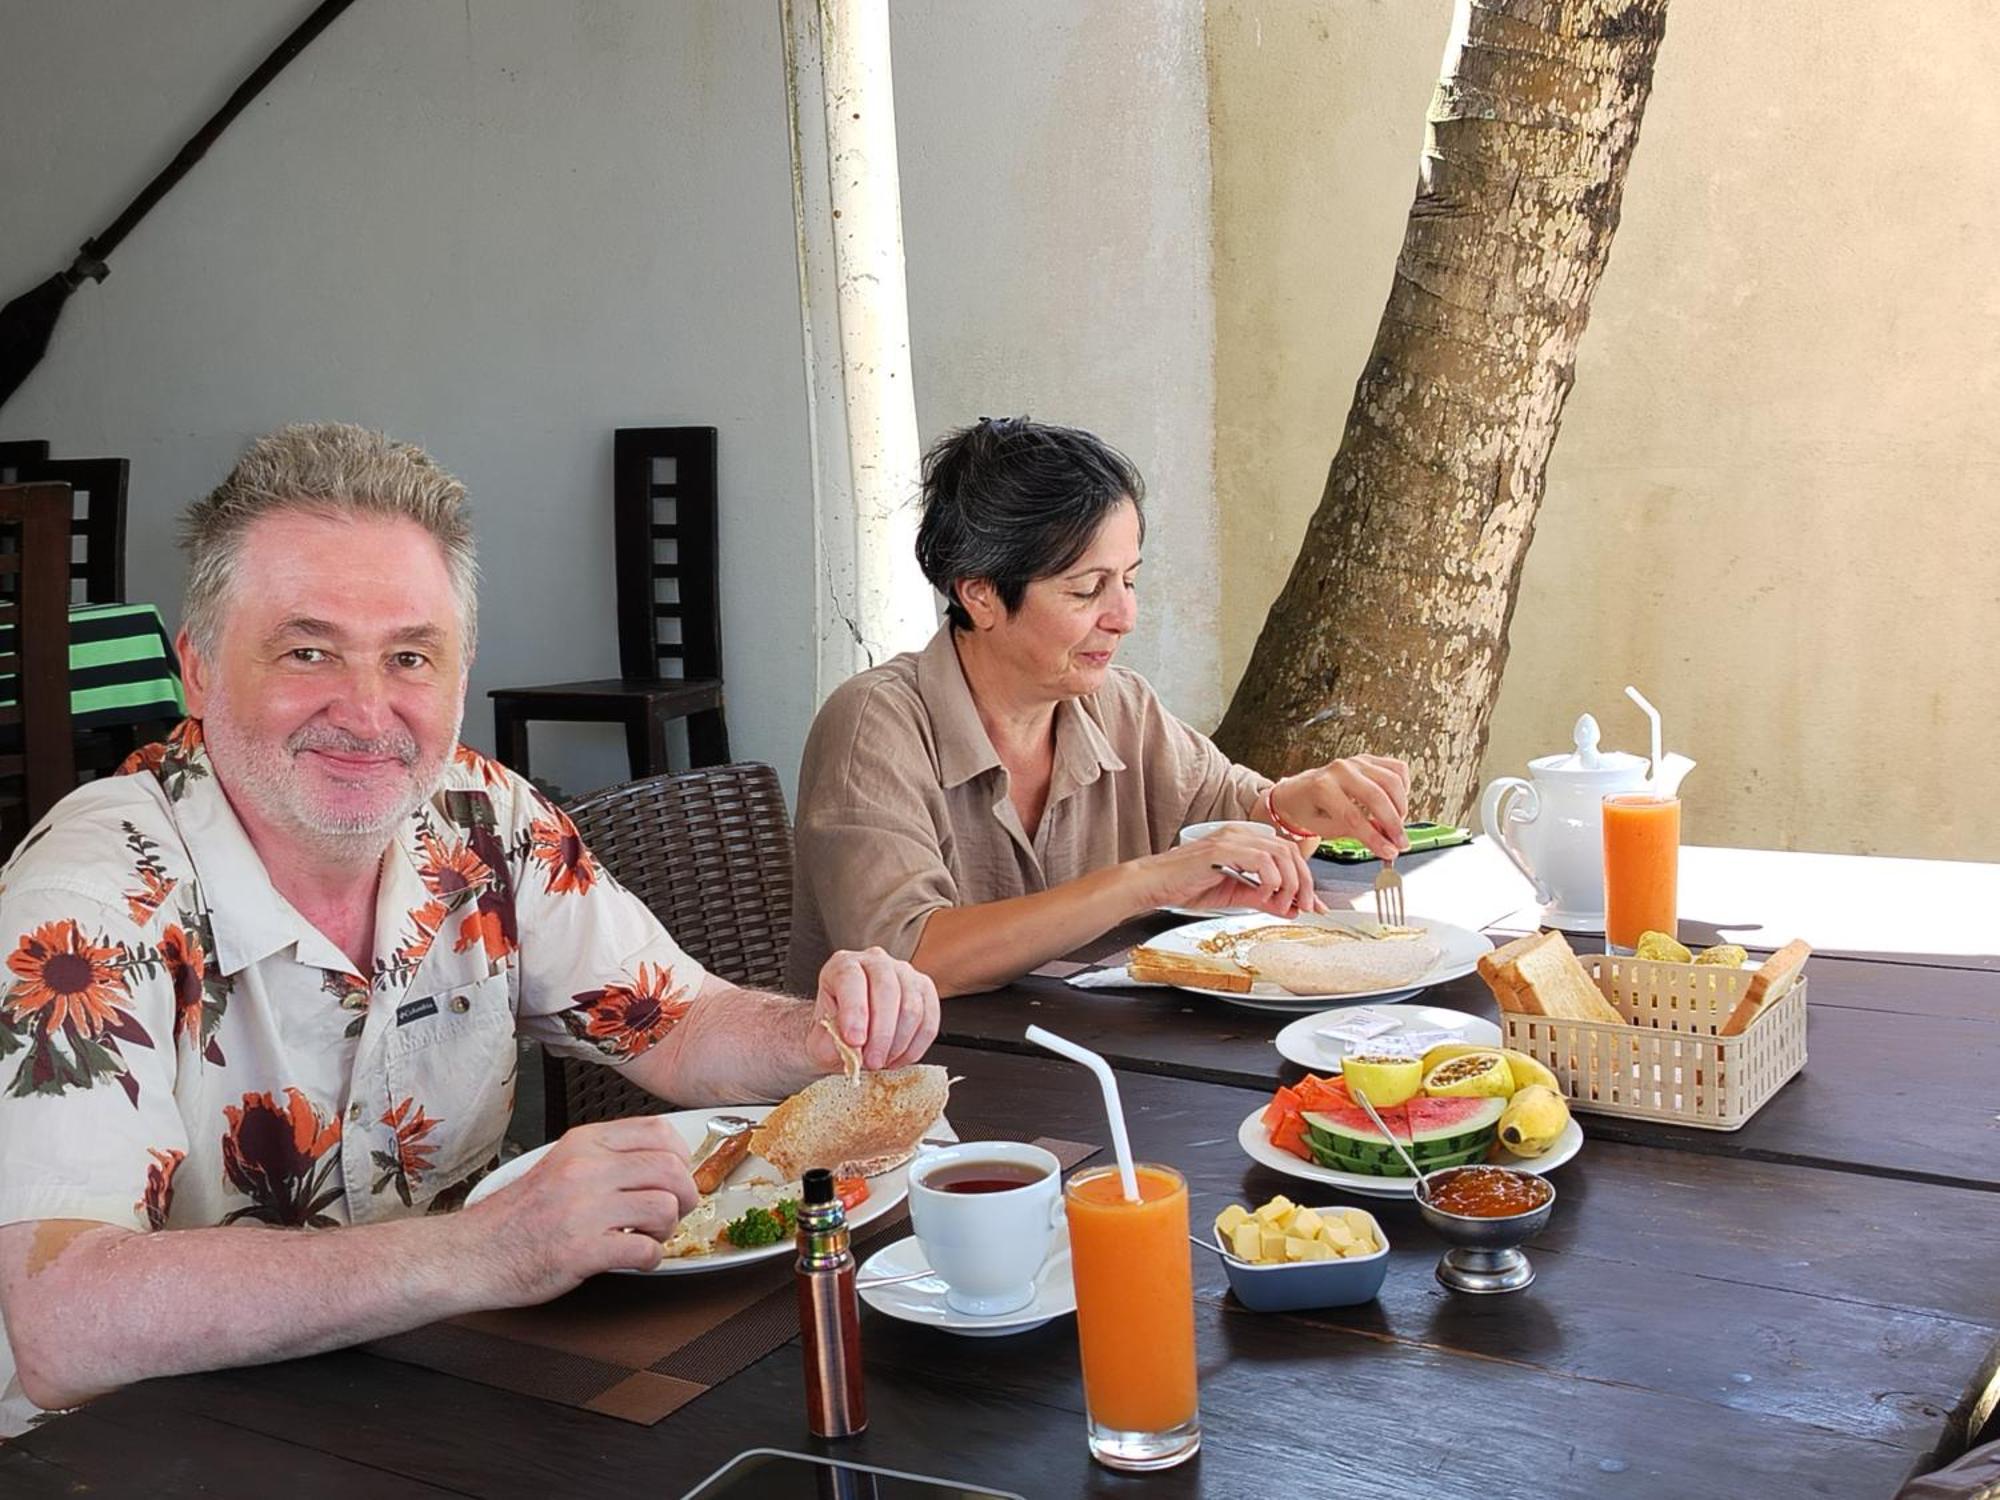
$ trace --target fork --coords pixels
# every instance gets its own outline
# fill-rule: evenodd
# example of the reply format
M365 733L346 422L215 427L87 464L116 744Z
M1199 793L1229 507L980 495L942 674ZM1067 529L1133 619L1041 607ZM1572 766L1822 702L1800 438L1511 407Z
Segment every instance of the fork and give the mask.
M1401 927L1405 922L1405 909L1403 879L1394 867L1393 857L1383 860L1383 866L1374 883L1374 897L1378 924Z

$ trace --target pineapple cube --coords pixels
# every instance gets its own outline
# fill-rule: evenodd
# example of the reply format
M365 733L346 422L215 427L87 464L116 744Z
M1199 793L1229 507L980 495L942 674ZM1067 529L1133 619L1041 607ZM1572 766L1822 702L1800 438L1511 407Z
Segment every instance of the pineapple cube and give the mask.
M1255 1217L1266 1225L1282 1229L1288 1225L1297 1208L1287 1197L1279 1195L1255 1211Z
M1298 1261L1304 1259L1307 1246L1312 1242L1294 1235L1287 1235L1284 1242L1285 1257L1286 1261Z
M1330 1216L1321 1222L1321 1239L1335 1250L1343 1250L1354 1242L1357 1238L1343 1218Z
M1337 1258L1335 1250L1324 1240L1318 1239L1303 1243L1303 1250L1297 1258L1301 1261L1323 1261Z
M1323 1222L1317 1213L1308 1208L1299 1208L1287 1228L1290 1234L1308 1240L1317 1238Z
M1246 1215L1244 1222L1237 1225L1231 1233L1232 1251L1238 1259L1254 1262L1259 1259L1262 1251L1262 1228Z
M1342 1258L1361 1258L1375 1253L1378 1247L1372 1241L1365 1243L1357 1241L1339 1252Z
M1365 1239L1372 1242L1374 1234L1374 1223L1370 1215L1364 1211L1352 1208L1342 1208L1339 1213L1356 1239Z
M1260 1251L1256 1259L1263 1261L1282 1262L1285 1258L1285 1241L1287 1237L1282 1230L1265 1225L1260 1230L1261 1240Z
M1238 1227L1249 1221L1251 1216L1245 1208L1236 1204L1231 1204L1217 1218L1216 1227L1225 1238L1233 1237Z

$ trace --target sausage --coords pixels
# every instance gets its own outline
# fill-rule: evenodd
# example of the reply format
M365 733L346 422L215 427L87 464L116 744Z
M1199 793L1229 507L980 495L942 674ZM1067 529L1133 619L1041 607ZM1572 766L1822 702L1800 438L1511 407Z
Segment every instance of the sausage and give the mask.
M705 1196L716 1191L740 1163L748 1156L750 1148L750 1132L746 1130L720 1141L712 1155L694 1169L693 1176L696 1189Z

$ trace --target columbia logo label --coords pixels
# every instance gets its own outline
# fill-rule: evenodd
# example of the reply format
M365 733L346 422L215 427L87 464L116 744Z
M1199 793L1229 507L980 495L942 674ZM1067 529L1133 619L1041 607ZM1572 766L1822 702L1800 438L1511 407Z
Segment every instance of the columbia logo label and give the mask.
M426 997L418 1000L407 1002L397 1008L396 1023L401 1026L420 1019L437 1014L439 1006L435 997Z

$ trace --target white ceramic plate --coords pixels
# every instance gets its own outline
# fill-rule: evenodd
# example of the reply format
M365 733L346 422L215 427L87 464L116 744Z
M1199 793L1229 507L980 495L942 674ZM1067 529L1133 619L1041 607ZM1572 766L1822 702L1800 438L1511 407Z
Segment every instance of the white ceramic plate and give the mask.
M725 1248L709 1254L664 1260L652 1271L620 1270L619 1274L670 1276L714 1272L795 1253L795 1244L789 1239L751 1249ZM870 1196L847 1217L851 1228L859 1229L888 1213L908 1196L908 1164L868 1179ZM727 1106L665 1113L692 1152L704 1138L709 1118L727 1114L762 1121L775 1106L763 1105ZM552 1148L546 1144L509 1161L483 1179L467 1197L468 1207L522 1176ZM783 1181L781 1174L762 1158L752 1155L741 1162L718 1193L727 1195L751 1178ZM942 1117L924 1133L927 1139L957 1140L949 1122ZM726 1219L738 1216L728 1212L724 1197Z
M946 1284L935 1275L894 1286L862 1289L859 1296L872 1307L892 1317L964 1335L994 1337L1024 1332L1056 1318L1076 1311L1068 1226L1059 1221L1051 1251L1037 1276L1035 1300L1015 1312L991 1317L977 1317L955 1311L945 1303ZM928 1269L928 1260L913 1234L876 1251L858 1271L858 1280L873 1276L895 1276Z
M1334 1170L1299 1158L1272 1146L1262 1121L1263 1105L1249 1114L1239 1129L1238 1143L1251 1159L1280 1173L1375 1198L1410 1198L1414 1193L1414 1179L1377 1177ZM1496 1162L1541 1176L1570 1160L1580 1149L1585 1138L1574 1117L1547 1153L1537 1158L1517 1158L1501 1149L1495 1156Z
M1314 1071L1342 1071L1344 1056L1356 1051L1395 1050L1393 1044L1399 1036L1425 1031L1451 1031L1455 1040L1481 1046L1500 1047L1503 1039L1500 1027L1479 1017L1441 1007L1412 1007L1392 1013L1398 1023L1396 1030L1380 1033L1358 1044L1317 1036L1318 1028L1338 1022L1362 1006L1334 1008L1300 1018L1280 1030L1275 1040L1279 1053L1288 1060Z
M1474 972L1479 957L1493 949L1492 941L1477 932L1433 919L1411 916L1405 925L1424 929L1439 946L1439 959L1415 984L1373 991L1336 994L1296 995L1269 981L1257 980L1247 994L1188 986L1179 987L1250 1009L1296 1013L1309 1008L1323 1008L1327 1001L1392 1003L1416 994L1423 989ZM1200 941L1223 932L1238 932L1281 921L1267 913L1245 916L1213 917L1174 928L1147 941L1149 947L1171 952L1201 954ZM1372 925L1369 919L1356 912L1301 916L1289 920L1289 925L1325 926L1332 928Z

